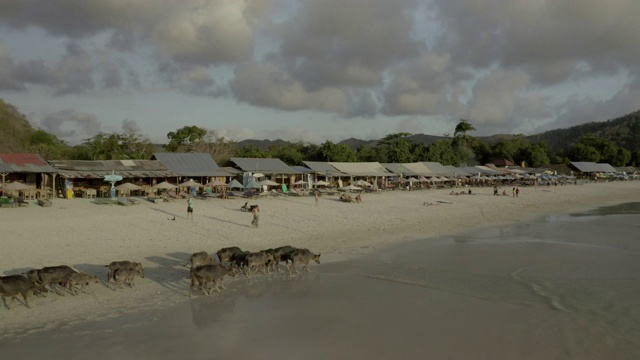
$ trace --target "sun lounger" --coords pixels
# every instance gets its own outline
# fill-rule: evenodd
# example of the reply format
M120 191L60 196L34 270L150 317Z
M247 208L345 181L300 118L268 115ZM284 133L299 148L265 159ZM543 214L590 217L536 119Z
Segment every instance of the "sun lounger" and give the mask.
M133 205L133 203L129 201L129 199L122 197L118 197L117 199L117 203L120 205L126 206Z
M52 205L52 201L51 200L43 199L38 199L37 202L39 206L44 207L50 207Z
M5 197L0 197L0 208L11 208L15 207L15 204L13 200Z

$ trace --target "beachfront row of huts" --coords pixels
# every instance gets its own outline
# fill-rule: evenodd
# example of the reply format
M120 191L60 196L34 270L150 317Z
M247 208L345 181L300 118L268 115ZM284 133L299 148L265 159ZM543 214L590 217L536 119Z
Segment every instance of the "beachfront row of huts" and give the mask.
M8 183L19 182L39 190L41 197L66 197L64 189L71 184L97 189L96 196L108 197L111 184L105 181L106 175L119 175L123 182L151 186L164 181L177 184L190 180L203 184L215 181L227 184L235 179L241 187L260 187L250 185L257 180L268 181L276 186L303 187L330 186L343 187L363 181L375 189L410 184L425 184L433 186L470 184L475 185L492 184L498 181L519 181L525 183L569 183L586 178L594 180L624 180L637 178L637 168L616 169L608 164L580 162L574 162L560 171L548 168L525 168L514 166L497 166L493 164L464 167L445 166L435 162L395 163L363 162L326 162L304 161L305 166L288 166L278 158L231 158L232 167L220 167L208 153L155 153L150 160L54 160L46 161L39 154L23 153L0 154L0 192Z

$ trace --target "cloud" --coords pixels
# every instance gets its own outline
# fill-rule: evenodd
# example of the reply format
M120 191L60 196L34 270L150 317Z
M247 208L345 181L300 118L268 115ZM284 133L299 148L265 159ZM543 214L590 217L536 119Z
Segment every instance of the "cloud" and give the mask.
M64 140L71 142L76 142L82 139L89 138L100 133L102 126L94 114L79 112L75 110L64 110L46 115L40 122L44 130Z
M436 17L442 26L436 48L449 52L459 65L477 68L488 68L496 65L510 69L520 68L531 76L532 84L553 85L575 76L590 77L609 74L618 71L620 67L637 69L639 65L637 59L640 54L640 38L636 35L640 30L635 14L640 13L640 2L632 0L621 0L610 2L595 0L533 0L504 2L497 0L465 0L459 1L433 0Z
M122 131L126 133L141 133L141 128L135 120L128 119L124 119L122 123Z
M187 0L177 2L172 0L140 0L136 1L104 0L93 2L62 0L53 2L32 0L23 0L7 6L0 15L0 21L10 27L18 29L25 29L31 26L40 27L52 35L74 39L87 38L103 33L110 34L110 44L123 51L133 51L136 47L149 45L162 56L167 56L176 62L206 65L238 61L251 57L254 39L254 30L252 26L262 15L270 10L269 1Z

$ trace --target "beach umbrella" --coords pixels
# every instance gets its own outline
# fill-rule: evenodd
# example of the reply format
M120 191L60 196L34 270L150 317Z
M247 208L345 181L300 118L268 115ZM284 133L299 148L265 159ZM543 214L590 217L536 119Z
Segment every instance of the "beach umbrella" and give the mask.
M428 182L429 180L424 176L420 176L422 177L418 178L418 181L424 182Z
M361 190L363 189L359 187L354 185L349 185L340 189L347 190Z
M178 185L178 187L203 187L203 185L192 180L190 180L185 182L184 182Z
M140 190L144 188L142 187L137 185L129 182L126 182L115 187L116 189L121 191L132 190Z
M302 185L306 184L306 181L302 180L299 180L295 182L294 185Z
M250 179L245 187L246 188L262 188L262 185L258 184L254 179Z
M259 185L264 186L275 186L280 184L278 183L273 181L266 179L268 180L265 180L258 182Z
M362 186L371 186L371 184L364 180L358 180L355 184L355 185Z
M312 184L320 186L325 186L329 185L329 183L325 181L321 180L319 181L317 181Z
M229 188L244 188L244 187L241 183L234 179L230 183L226 185Z
M34 189L34 187L29 185L24 184L19 182L13 182L4 185L3 189L8 191L12 191L17 190L17 191L24 190L29 190Z
M204 186L208 186L212 187L217 186L223 186L227 185L227 184L223 182L218 180L214 180L214 181L209 182L204 185Z
M265 175L261 173L254 173L253 176L254 177L256 178L265 177Z
M177 188L177 186L168 182L164 181L162 182L157 184L151 187L154 189L164 189L168 190L169 189L173 189Z

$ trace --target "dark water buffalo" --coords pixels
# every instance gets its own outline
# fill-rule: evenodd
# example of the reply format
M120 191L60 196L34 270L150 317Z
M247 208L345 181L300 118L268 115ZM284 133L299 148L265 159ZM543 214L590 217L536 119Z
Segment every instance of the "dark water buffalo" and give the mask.
M96 276L80 272L75 272L67 275L62 285L74 294L76 294L79 292L75 286L79 285L81 291L84 291L85 286L87 286L91 283L97 283L99 282Z
M309 262L312 260L319 264L320 264L320 254L313 254L310 250L306 249L296 249L291 254L291 264L287 265L288 270L290 275L292 274L292 270L298 271L295 266L299 264L303 264L306 271L309 272Z
M201 252L193 253L190 258L189 262L183 265L186 266L190 264L191 264L191 268L193 268L204 265L208 265L215 264L214 260L207 252L203 251Z
M220 288L225 289L223 279L225 275L235 276L235 272L231 267L227 267L219 264L215 264L211 265L205 265L194 268L190 270L191 280L189 296L192 296L192 290L197 280L199 289L206 295L210 295L210 291L207 291L207 285L209 282L213 282L215 291L220 292Z
M62 287L66 277L70 274L77 272L67 265L60 265L58 266L43 267L44 268L27 272L27 276L38 285L40 291L40 287L44 287L48 285L50 289L59 295L64 296L64 293L58 291L58 287Z
M232 263L231 266L233 267L234 266L241 270L245 267L246 257L252 252L248 251L244 251L242 252L234 253L231 259Z
M28 303L27 296L28 298L28 292L36 288L36 284L24 276L20 275L10 275L8 276L0 276L0 295L2 298L3 302L8 309L11 309L10 305L16 299L17 295L21 295L24 301L27 308L32 308ZM6 301L5 297L12 297L8 304Z
M286 266L291 259L291 254L296 248L292 246L287 245L281 247L275 248L272 253L274 258L273 264L276 269L279 273L281 271L279 265L281 262L285 262Z
M128 261L114 261L109 264L104 266L109 268L107 279L107 284L112 280L116 281L115 275L117 271L122 270L134 270L138 271L140 277L144 279L144 270L142 264L136 262Z
M244 264L245 265L244 270L245 273L248 277L254 269L254 274L260 268L265 275L268 271L268 264L274 261L274 257L270 252L266 251L261 251L259 252L251 253L247 254Z
M234 260L234 255L238 253L242 253L243 252L239 247L235 246L231 247L222 248L216 252L220 262L220 264L224 264L226 262L233 262Z

